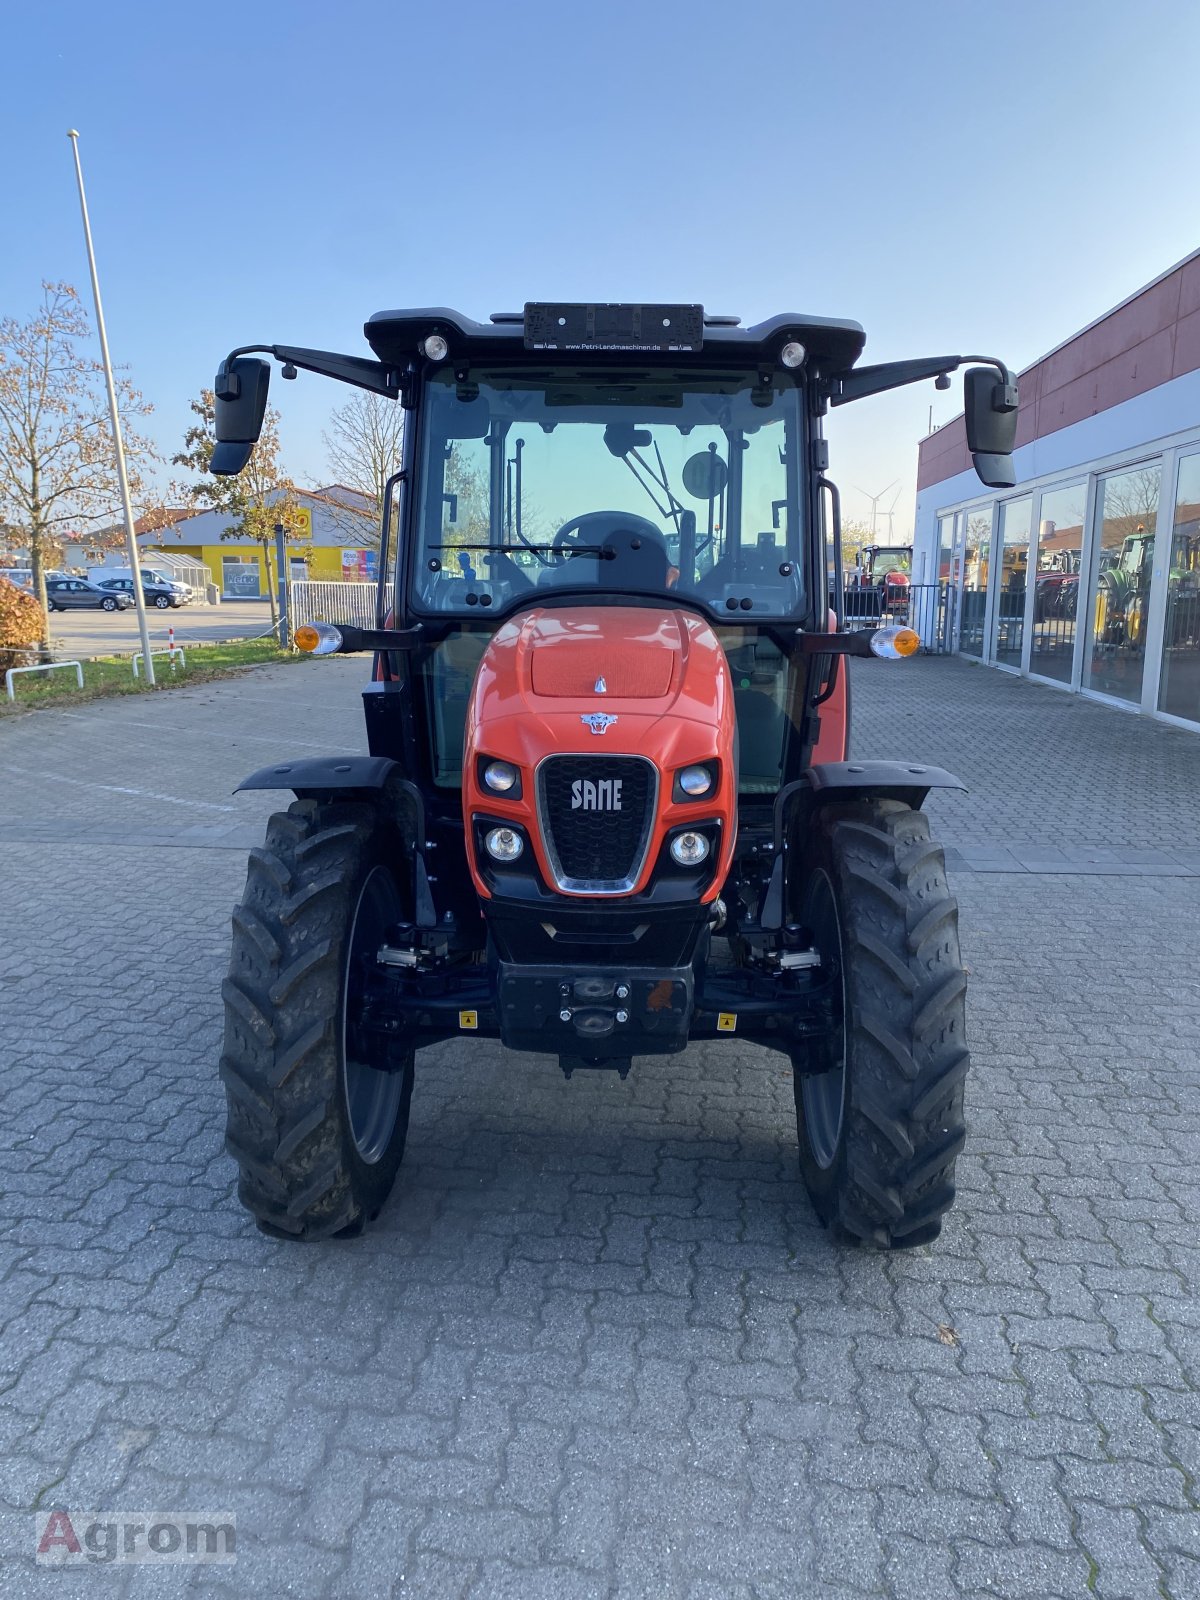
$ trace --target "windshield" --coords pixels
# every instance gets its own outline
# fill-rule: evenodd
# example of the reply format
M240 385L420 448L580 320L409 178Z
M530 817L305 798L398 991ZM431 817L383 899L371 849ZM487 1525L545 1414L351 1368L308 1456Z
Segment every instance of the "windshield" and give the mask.
M479 610L542 602L556 592L658 594L698 600L720 615L792 616L804 607L800 392L791 374L562 368L442 370L429 381L423 418L414 603L421 610L479 615Z
M873 569L876 574L885 575L892 573L911 574L911 552L907 549L888 551L881 551L875 558Z

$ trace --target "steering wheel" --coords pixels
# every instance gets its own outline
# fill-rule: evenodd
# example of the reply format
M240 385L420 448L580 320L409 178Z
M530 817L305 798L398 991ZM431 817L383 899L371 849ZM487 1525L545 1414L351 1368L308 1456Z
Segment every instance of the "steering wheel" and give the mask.
M614 510L601 510L583 514L562 525L553 535L552 548L560 562L584 549L602 546L605 540L618 531L651 537L658 545L664 544L662 530L648 519L632 513Z

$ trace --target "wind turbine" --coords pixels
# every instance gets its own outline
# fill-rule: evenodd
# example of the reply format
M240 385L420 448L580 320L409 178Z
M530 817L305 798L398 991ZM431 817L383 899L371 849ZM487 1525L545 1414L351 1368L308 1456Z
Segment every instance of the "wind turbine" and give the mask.
M895 493L888 508L882 513L887 519L888 545L893 544L893 520L895 507L902 491L901 485L897 484Z
M871 503L871 519L870 523L872 543L876 542L876 530L877 508L879 500L893 488L897 488L897 499L899 492L899 480L895 480L873 496L860 488L856 489ZM892 500L893 508L896 500ZM886 515L891 516L890 510Z

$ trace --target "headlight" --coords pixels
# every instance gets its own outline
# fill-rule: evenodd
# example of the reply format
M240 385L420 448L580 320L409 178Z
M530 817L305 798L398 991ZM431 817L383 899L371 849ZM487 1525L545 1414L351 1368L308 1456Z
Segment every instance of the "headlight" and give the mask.
M485 847L494 860L505 862L513 862L521 856L524 846L523 839L518 832L510 828L501 827L490 830L485 837Z
M675 836L670 843L670 853L673 859L678 865L687 867L699 865L705 860L709 852L709 845L707 840L702 834L690 831Z
M507 794L517 786L519 781L519 774L516 768L507 762L497 760L489 762L483 767L482 776L483 786L497 794Z
M431 362L439 362L444 360L448 354L449 347L446 339L438 334L431 334L422 341L422 351Z
M780 353L781 362L786 368L793 369L800 367L806 358L806 348L801 342L791 341L783 346Z
M687 799L700 799L710 794L715 787L715 774L710 768L700 765L685 767L677 775L677 787Z

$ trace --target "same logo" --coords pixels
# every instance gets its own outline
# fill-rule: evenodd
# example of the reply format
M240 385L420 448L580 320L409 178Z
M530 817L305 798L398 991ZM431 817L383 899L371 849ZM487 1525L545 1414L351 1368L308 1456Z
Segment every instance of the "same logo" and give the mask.
M593 780L585 779L572 782L571 810L618 812L622 810L622 779L609 779Z

